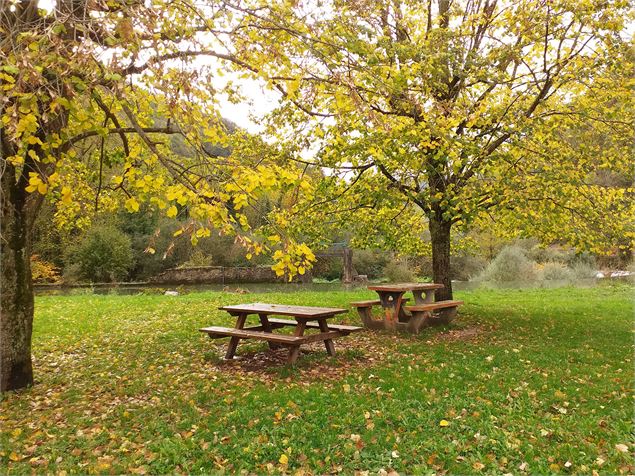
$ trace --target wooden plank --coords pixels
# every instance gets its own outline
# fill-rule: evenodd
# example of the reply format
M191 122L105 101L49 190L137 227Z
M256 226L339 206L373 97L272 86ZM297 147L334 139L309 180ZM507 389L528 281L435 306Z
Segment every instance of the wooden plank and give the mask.
M354 332L363 330L363 327L328 323L329 330L336 330L348 332ZM299 322L292 320L281 319L275 318L270 318L269 320L270 324L274 325L287 326L296 326ZM318 322L314 321L309 321L305 323L307 328L313 328L317 329L320 328Z
M259 318L264 332L266 332L271 333L273 329L270 323L266 314L259 314ZM279 345L273 342L269 341L268 345L270 349L275 349L279 347Z
M329 356L335 356L335 349L334 344L332 339L324 339L325 348ZM329 333L329 328L326 319L320 319L318 322L322 335Z
M302 343L308 343L321 341L328 340L340 337L346 335L339 331L331 330L331 331L305 335L302 338L304 339Z
M254 331L266 331L264 330L262 325L257 325L259 326L254 326L246 327L242 328L245 330ZM270 329L272 330L281 328L285 327L285 325L278 323L271 323L270 325ZM208 334L211 339L218 339L227 337L228 336L218 335ZM295 321L291 321L294 322L295 324Z
M289 348L287 363L291 364L295 363L300 353L300 345L296 345ZM299 322L294 331L294 336L299 337L303 336L306 326L306 321L304 320ZM306 340L302 341L306 343Z
M377 305L381 305L381 300L378 299L376 300L361 301L353 302L349 303L351 307L360 308L364 308L371 307ZM403 297L402 302L406 302L409 301L409 298L404 298Z
M304 318L331 317L338 314L348 313L348 310L339 308L314 307L310 306L299 306L261 303L245 304L224 306L219 309L227 311L234 314L243 313L253 314L282 315Z
M241 339L250 339L250 338L287 344L300 344L308 341L305 338L309 336L294 336L270 333L259 331L252 331L245 329L236 329L213 326L200 329L198 331L210 334Z
M236 336L232 336L228 345L226 354L225 359L232 360L236 352L238 344L239 344L240 338ZM238 313L235 329L243 329L246 321L247 315L246 313Z
M362 308L367 307L371 307L375 305L380 305L382 301L378 300L366 300L368 301L363 301L351 302L350 305L351 307Z
M444 301L438 301L433 303L425 304L410 306L405 306L405 309L409 311L430 311L447 308L457 307L465 303L463 301L455 300L448 300Z
M387 284L368 286L369 290L377 291L392 292L404 292L416 290L422 290L441 289L444 287L443 284L431 283L398 283L396 284Z

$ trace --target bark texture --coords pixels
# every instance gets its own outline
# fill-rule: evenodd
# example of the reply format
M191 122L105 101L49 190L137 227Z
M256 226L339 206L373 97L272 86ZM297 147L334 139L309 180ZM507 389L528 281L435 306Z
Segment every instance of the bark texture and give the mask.
M15 181L15 169L3 160L0 202L1 211L0 236L0 261L2 281L0 291L0 392L23 388L33 384L33 372L31 354L31 341L34 305L30 263L30 233L27 215L27 196L23 184Z
M450 271L450 252L451 246L450 237L451 223L433 218L429 222L429 228L431 237L432 251L433 281L436 283L444 284L444 288L436 291L436 301L452 299L452 285Z
M14 168L5 161L1 179L2 191L0 198L2 210L2 217L0 243L0 264L2 268L2 287L0 291L0 392L22 388L33 384L33 366L31 360L31 334L33 327L33 287L31 281L31 254L29 238L30 234L26 210L26 193L20 183L16 183Z

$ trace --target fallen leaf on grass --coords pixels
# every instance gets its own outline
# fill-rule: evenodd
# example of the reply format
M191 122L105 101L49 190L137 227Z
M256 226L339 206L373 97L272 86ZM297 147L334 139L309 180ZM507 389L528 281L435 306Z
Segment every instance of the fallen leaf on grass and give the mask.
M450 422L444 419L439 422L439 426L444 427L445 427L449 426Z
M279 459L279 463L283 465L287 465L288 463L288 458L286 454L282 454Z

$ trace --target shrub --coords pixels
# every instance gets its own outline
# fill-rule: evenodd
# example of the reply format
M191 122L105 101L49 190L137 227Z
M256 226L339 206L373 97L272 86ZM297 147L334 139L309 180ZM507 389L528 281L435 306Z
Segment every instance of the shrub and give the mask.
M206 255L203 251L199 249L195 249L188 260L178 266L181 268L201 267L208 266L212 266L213 261L212 256Z
M358 274L365 275L372 279L380 278L384 273L384 269L388 261L388 253L377 250L353 250L353 266Z
M578 264L584 264L591 268L598 269L597 261L596 256L588 252L583 252L573 256L571 260L567 263L570 268Z
M509 246L504 248L479 276L477 280L484 281L494 281L498 282L519 281L530 281L535 280L537 276L534 262L527 258L525 252L522 248L515 246Z
M68 258L69 264L75 264L78 278L96 282L108 282L125 279L133 263L133 258L130 238L115 227L107 225L93 227L86 233L78 247L72 250Z
M575 261L571 266L571 271L573 275L576 279L585 279L594 278L598 272L596 266L590 264L584 261Z
M60 281L61 277L59 273L59 269L53 264L40 258L38 255L31 255L31 265L32 279L34 283L56 283Z
M487 261L483 258L479 256L469 255L451 256L450 263L450 274L453 279L465 281L473 279L483 272L487 265Z
M575 256L572 249L564 249L558 246L550 246L544 247L537 245L530 249L527 255L529 258L539 263L549 263L553 262L560 263L567 263Z
M325 280L329 282L340 280L343 274L343 261L341 257L318 257L317 260L312 269L312 277Z
M416 278L415 274L413 270L406 261L402 260L391 260L386 266L384 270L384 274L389 282L413 282Z
M574 278L574 274L564 263L556 262L546 262L540 272L540 278L544 280L570 280Z

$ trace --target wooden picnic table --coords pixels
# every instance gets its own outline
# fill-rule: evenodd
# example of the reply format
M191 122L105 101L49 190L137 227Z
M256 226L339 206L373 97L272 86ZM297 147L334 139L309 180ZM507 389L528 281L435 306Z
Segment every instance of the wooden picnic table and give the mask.
M377 291L380 300L363 301L351 303L352 307L356 307L365 326L372 329L399 330L416 333L425 325L431 324L435 318L439 322L447 323L455 316L457 307L462 304L462 301L434 301L435 290L444 288L443 284L431 283L397 283L367 286L369 290ZM383 309L383 319L379 320L372 318L372 308L376 305L380 305ZM408 299L404 295L410 291L414 299L414 306L405 306Z
M334 339L363 329L353 326L329 324L327 320L339 314L349 312L345 309L320 307L283 305L260 303L252 303L236 305L225 306L218 309L224 310L236 317L236 323L234 328L213 326L200 329L200 331L208 334L212 339L227 337L231 337L225 358L233 359L241 339L258 339L267 341L270 348L288 347L289 351L287 362L294 363L300 354L300 345L323 340L327 353L331 356L335 355ZM258 315L261 325L244 328L248 315ZM274 329L283 328L288 326L295 327L293 335L273 333ZM294 321L268 317L273 315L294 317ZM305 335L305 329L318 329L319 332Z

